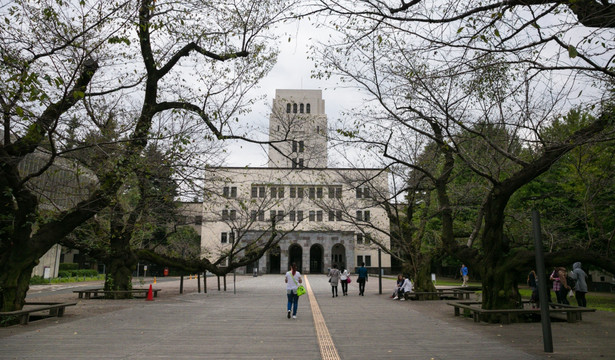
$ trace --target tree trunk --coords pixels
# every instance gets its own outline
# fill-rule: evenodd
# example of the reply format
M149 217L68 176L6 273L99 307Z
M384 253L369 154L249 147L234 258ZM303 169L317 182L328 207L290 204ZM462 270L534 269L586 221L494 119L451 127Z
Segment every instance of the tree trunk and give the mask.
M436 290L435 286L431 280L431 256L421 256L417 264L416 272L414 282L414 291L425 292L435 292Z
M518 307L521 299L518 291L514 266L512 265L515 261L514 257L504 240L503 232L504 218L504 209L508 201L508 196L493 194L498 192L496 187L487 201L485 209L485 223L484 232L482 240L483 246L483 256L480 271L482 279L482 284L483 300L482 305L483 309L512 309Z
M4 258L0 267L0 311L3 312L21 310L24 306L31 276L33 269L38 263L39 256L33 255L31 256L16 257L12 256Z
M111 242L111 249L110 258L108 266L109 270L105 282L104 290L117 290L121 291L132 290L132 272L138 262L137 258L134 254L130 247L130 240L121 236L119 237L112 237ZM111 294L106 296L107 298L120 299L125 299L132 298L132 293L119 293L117 294Z

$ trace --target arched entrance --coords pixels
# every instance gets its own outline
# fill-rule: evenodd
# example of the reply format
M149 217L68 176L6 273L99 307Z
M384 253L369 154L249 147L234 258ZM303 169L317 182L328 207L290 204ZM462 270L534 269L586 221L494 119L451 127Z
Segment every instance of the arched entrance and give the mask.
M268 265L268 273L273 274L280 274L281 272L281 257L280 255L281 251L279 246L277 246L269 250Z
M302 248L300 245L296 244L291 244L289 247L289 255L288 257L289 261L288 265L288 269L290 269L290 264L295 263L299 272L303 273L302 266Z
M331 255L331 265L336 264L338 265L338 269L346 268L347 264L346 257L346 251L344 245L337 243L339 244L335 244L332 248ZM351 271L353 270L348 270Z
M323 269L324 251L323 247L319 244L313 244L310 249L310 274L316 274L323 273Z

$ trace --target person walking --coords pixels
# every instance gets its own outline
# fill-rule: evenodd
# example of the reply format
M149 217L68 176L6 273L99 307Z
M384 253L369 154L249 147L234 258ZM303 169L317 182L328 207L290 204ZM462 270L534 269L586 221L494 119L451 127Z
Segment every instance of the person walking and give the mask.
M463 280L462 287L466 287L469 279L467 266L464 265L466 264L462 264L461 267L460 271Z
M343 296L347 296L348 294L348 281L350 277L348 270L342 267L342 271L340 276L340 280L343 293Z
M361 267L358 270L358 277L357 282L359 285L359 295L364 296L365 287L366 283L368 280L368 273L364 263L361 263Z
M340 278L340 272L337 268L337 264L334 264L332 269L329 271L329 275L328 276L330 277L329 281L332 287L332 297L337 297L338 295L338 285Z
M573 265L573 269L569 276L575 281L574 290L575 296L578 306L583 307L587 307L586 296L587 291L588 293L587 279L587 275L581 267L581 262L575 262Z
M292 310L292 318L296 319L298 300L297 289L302 282L301 274L296 268L296 264L292 262L291 266L291 270L287 272L285 276L285 280L287 292L287 318L291 319L291 308Z

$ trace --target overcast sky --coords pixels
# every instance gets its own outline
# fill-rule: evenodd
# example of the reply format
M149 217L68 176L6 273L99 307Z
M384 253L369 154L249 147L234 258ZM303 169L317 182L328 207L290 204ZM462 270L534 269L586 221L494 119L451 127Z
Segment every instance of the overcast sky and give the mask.
M270 110L276 89L322 89L329 126L335 123L344 109L349 109L359 104L361 100L357 90L336 86L336 80L319 80L311 78L311 72L315 65L307 59L309 52L309 47L313 37L325 38L326 34L324 29L315 29L307 20L281 26L281 30L289 35L279 37L279 44L280 52L277 63L267 77L262 80L260 88L255 91L252 95L265 95L266 99L258 103L250 114L244 117L245 121L259 127L263 133L267 133ZM226 165L231 166L250 166L254 167L267 166L267 158L266 151L260 146L241 142L243 143L233 143L228 149L230 153ZM265 134L252 134L260 139L266 140ZM333 156L330 152L329 157Z

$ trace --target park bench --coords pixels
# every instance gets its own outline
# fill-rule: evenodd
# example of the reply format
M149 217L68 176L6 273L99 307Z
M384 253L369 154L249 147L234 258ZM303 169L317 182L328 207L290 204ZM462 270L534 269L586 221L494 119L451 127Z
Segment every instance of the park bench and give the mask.
M438 289L434 292L407 292L403 294L406 300L412 299L413 300L423 300L432 299L434 296L441 300L447 299L468 300L470 299L470 295L474 293L474 291L459 289Z
M139 295L142 297L146 297L149 291L149 288L138 289L126 290L106 290L99 288L95 289L76 290L72 293L77 293L79 298L91 299L96 298L101 298L106 297L106 295L120 294L124 294L129 293L135 295ZM152 289L153 296L157 298L157 293L162 289Z
M9 312L0 312L0 323L4 324L12 322L14 320L18 320L20 324L25 325L29 323L31 314L33 313L48 312L42 315L38 314L36 315L40 317L63 317L66 306L73 306L78 304L74 302L70 303L40 302L29 302L25 304L23 309Z
M448 302L446 304L454 307L454 316L460 316L460 308L469 311L475 323L476 322L481 322L481 315L488 315L495 314L500 315L500 320L502 323L509 324L513 316L528 314L541 314L541 310L537 308L500 309L491 310L483 309L480 306L481 302L457 301L459 302ZM582 320L582 312L595 312L596 309L553 303L549 303L550 307L549 311L550 315L561 313L565 314L567 322L572 323Z

